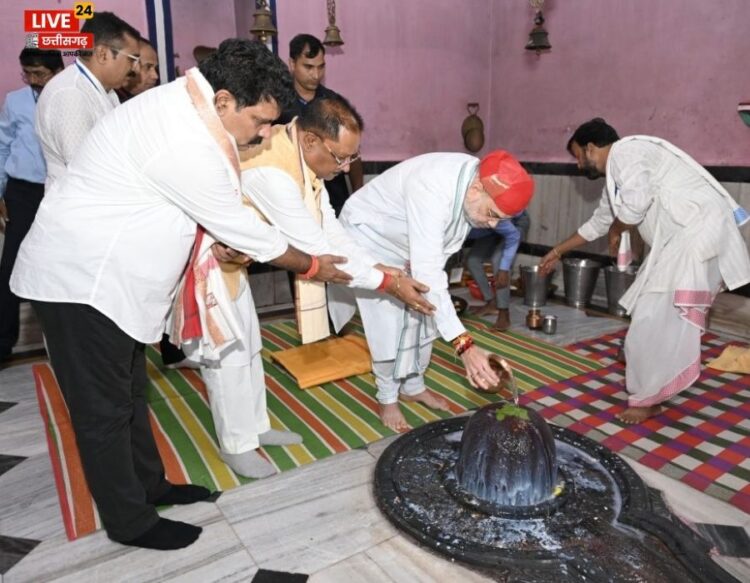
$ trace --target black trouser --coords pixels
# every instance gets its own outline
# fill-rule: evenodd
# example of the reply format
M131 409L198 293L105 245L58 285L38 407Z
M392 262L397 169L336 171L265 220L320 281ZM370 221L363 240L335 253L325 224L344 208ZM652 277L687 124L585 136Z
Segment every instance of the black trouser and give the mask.
M167 334L163 334L160 344L161 357L164 365L176 364L186 359L185 353L178 347L172 344L169 339L170 338Z
M16 179L10 177L7 183L4 199L9 219L5 227L5 235L0 263L0 362L9 355L19 336L19 311L20 299L11 292L9 285L10 278L21 243L28 232L33 222L44 193L44 185Z
M154 439L149 421L145 391L147 382L144 346L123 332L114 322L92 307L84 304L31 302L42 325L53 369L68 407L86 478L108 536L116 541L128 541L142 534L157 522L158 516L152 502L167 491L169 486L164 477L164 470Z

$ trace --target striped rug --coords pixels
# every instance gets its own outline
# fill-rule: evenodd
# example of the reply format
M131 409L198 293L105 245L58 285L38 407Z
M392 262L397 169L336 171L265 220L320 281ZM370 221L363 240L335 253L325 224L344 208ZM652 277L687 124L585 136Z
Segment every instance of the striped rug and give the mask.
M269 414L274 428L294 430L303 436L303 445L264 448L260 451L276 468L283 471L373 442L394 433L381 424L378 417L374 382L371 374L357 376L305 390L298 389L292 377L270 361L270 353L299 345L299 337L293 320L263 325L262 330ZM156 347L147 350L149 384L148 393L152 426L169 480L176 483L197 483L214 490L225 490L250 481L233 473L220 459L205 387L197 371L164 369ZM41 364L34 367L40 406L47 430L51 458L67 535L72 540L99 528L98 515L85 483L66 408L49 365ZM494 334L480 319L466 318L465 323L479 346L507 357L516 372L520 391L526 392L601 368L597 360L515 333ZM439 340L434 346L432 362L426 374L426 385L450 402L451 413L433 411L417 403L409 403L403 407L407 421L414 427L495 401L500 397L477 393L465 382L462 366L449 344ZM355 322L348 331L362 334L361 324Z

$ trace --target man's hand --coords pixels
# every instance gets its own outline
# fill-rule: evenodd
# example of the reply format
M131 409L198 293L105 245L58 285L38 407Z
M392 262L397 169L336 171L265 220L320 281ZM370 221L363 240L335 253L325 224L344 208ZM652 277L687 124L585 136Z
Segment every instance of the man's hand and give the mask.
M379 263L372 266L375 268L385 273L387 273L395 277L406 277L407 273L403 270L395 267L389 266Z
M337 265L346 263L348 258L344 257L326 254L317 257L319 264L319 270L312 280L322 282L327 282L341 284L347 284L352 280L352 276L338 269Z
M393 277L390 281L385 291L406 304L409 308L429 316L434 314L436 308L422 296L429 291L429 287L407 276L405 277Z
M490 354L475 345L468 348L461 356L466 372L467 379L472 387L487 390L499 384L500 379L495 371L490 364L488 358Z
M241 265L246 265L251 262L251 258L221 243L217 242L212 245L211 249L214 256L219 261L227 263L235 263Z
M5 225L8 220L8 216L6 204L4 199L0 199L0 233L5 233Z
M628 224L624 223L617 218L616 217L609 229L608 234L608 243L610 255L616 258L618 254L621 236L625 231L633 230L638 226L635 224Z
M541 275L545 275L551 272L555 267L560 258L555 249L553 247L553 250L546 254L541 260L539 264L539 271Z
M616 258L619 251L620 242L621 238L621 231L614 229L611 226L608 234L608 238L609 254Z
M500 289L509 287L510 283L510 272L506 270L501 270L496 273L495 280L495 285L496 289Z

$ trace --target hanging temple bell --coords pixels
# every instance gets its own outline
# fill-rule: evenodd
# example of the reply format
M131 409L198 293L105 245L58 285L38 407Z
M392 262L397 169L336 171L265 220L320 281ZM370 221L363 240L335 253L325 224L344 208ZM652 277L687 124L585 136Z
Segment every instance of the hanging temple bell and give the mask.
M272 15L265 1L264 1L254 13L253 18L254 18L250 33L254 35L257 39L264 43L266 42L268 38L277 34L277 30L273 23Z
M482 121L477 114L479 107L479 103L467 103L467 109L470 115L466 117L462 124L461 131L465 147L470 152L475 153L482 149L484 142L484 126Z
M326 46L339 46L345 43L341 37L339 28L334 24L330 24L325 31L325 37L322 43Z

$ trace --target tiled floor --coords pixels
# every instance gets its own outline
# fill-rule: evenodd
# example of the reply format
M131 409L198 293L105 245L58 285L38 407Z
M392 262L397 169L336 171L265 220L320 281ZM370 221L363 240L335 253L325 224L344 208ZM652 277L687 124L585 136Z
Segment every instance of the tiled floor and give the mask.
M110 542L102 531L70 543L64 535L29 363L0 370L0 403L16 403L0 413L0 583L51 581L90 582L211 581L251 581L259 569L309 575L309 580L318 583L445 581L473 582L490 580L468 568L421 549L394 529L377 510L371 488L375 462L392 438L224 493L216 503L201 503L165 511L164 516L202 525L205 531L194 545L181 551L161 552L129 548ZM688 522L740 526L750 533L750 516L632 461L632 465L648 484L663 491L672 510ZM591 317L561 305L550 305L543 311L558 315L558 334L543 339L564 344L620 329L622 321ZM714 559L741 581L750 581L750 560L718 556ZM522 324L526 308L514 303L512 319L516 325Z

